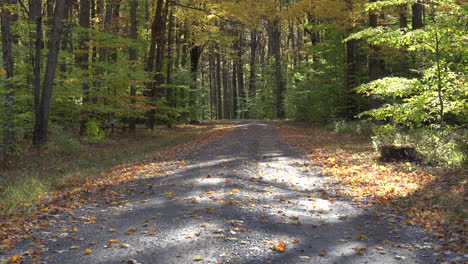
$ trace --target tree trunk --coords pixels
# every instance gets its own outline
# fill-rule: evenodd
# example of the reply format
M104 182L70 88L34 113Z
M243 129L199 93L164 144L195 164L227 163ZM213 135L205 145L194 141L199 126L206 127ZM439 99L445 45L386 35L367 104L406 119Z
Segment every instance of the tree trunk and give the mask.
M197 102L197 93L198 95L197 86L197 77L200 58L203 50L201 46L193 44L190 50L190 56L191 68L190 66L192 81L190 86L189 99L189 103L191 107L195 107ZM193 121L195 120L190 120Z
M228 70L227 61L225 57L224 56L223 63L222 75L223 81L223 88L224 108L224 119L231 119L231 112L230 114L231 107L230 102L231 102L230 98L229 85L228 78L229 80L228 74Z
M253 28L251 31L250 53L250 65L249 86L249 97L251 101L255 104L256 100L255 101L257 91L256 90L256 63L257 41L257 34L256 32ZM249 109L249 118L252 114L252 109Z
M31 22L36 25L34 40L33 46L35 51L32 59L34 79L33 87L34 105L35 120L39 120L40 118L41 84L42 48L43 43L42 34L42 0L31 0L29 8L30 8L30 16Z
M83 32L79 39L79 44L80 54L76 56L76 61L78 65L83 71L83 78L84 82L82 87L83 91L83 107L86 108L82 112L81 120L80 125L80 135L85 135L86 126L88 119L88 114L86 110L87 105L90 101L89 96L89 84L87 83L89 67L89 48L87 43L89 39L87 32ZM90 0L80 0L80 8L79 23L82 28L89 29L90 27Z
M13 5L14 1L10 0L8 1L3 1L1 5L1 27L2 39L3 59L3 63L6 74L5 75L6 78L4 86L5 90L5 102L4 100L5 121L3 130L4 136L3 135L4 150L3 148L5 163L8 159L15 151L15 121L15 94L14 85L11 79L14 77L14 64L12 50L12 44L13 44L11 28L11 23L13 19L12 11L8 10L8 5Z
M378 47L374 45L371 45L371 48L369 56L369 77L370 81L377 80L379 77L379 68L378 51ZM377 13L371 12L369 15L369 26L375 29L378 25L378 17ZM377 1L375 0L370 0L371 3Z
M48 139L48 127L50 104L55 75L59 52L62 27L62 19L64 14L65 0L56 0L56 4L55 9L52 30L52 35L50 39L50 44L48 57L42 90L39 119L36 122L33 140L33 144L38 146L45 145Z
M217 99L216 97L217 107L217 115L216 113L217 119L222 119L222 99L221 92L222 88L221 79L221 56L219 50L218 51L216 55L216 91Z
M130 38L134 40L137 40L138 36L137 11L138 7L138 0L132 0L131 4L130 13ZM129 60L136 63L138 59L138 56L137 49L133 47L132 46L129 50ZM131 96L130 102L133 108L134 106L135 108L136 99L135 101L136 92L136 88L133 84L130 88L130 98ZM131 116L129 120L129 131L133 134L136 130L136 117L132 116Z
M170 10L168 20L168 28L167 45L166 62L167 60L166 67L166 83L171 85L172 81L173 56L174 34L175 30L174 23L174 8L170 6ZM166 96L170 106L175 108L174 95L174 89L170 87L166 90Z
M412 5L412 29L414 30L419 29L424 27L423 19L424 7L422 0L417 0L415 4Z
M281 44L280 23L280 19L278 18L270 22L269 24L270 42L270 48L273 49L272 53L274 56L275 69L276 85L276 102L277 118L281 119L285 117L284 107L283 102L284 101L285 83L283 76L282 68L281 51Z
M234 119L238 119L238 99L237 80L237 63L234 59L233 61L232 66L232 80L233 104L232 102L233 107L232 112L233 110L233 117Z
M161 28L163 12L163 8L164 0L158 0L156 8L155 15L151 28L151 36L150 47L147 60L146 70L151 77L154 73L155 67L156 47L158 41L158 37L161 33ZM155 94L155 82L151 81L147 83L147 87L146 96L148 96L153 103ZM155 110L153 109L147 112L148 119L147 122L147 127L154 130L155 120Z

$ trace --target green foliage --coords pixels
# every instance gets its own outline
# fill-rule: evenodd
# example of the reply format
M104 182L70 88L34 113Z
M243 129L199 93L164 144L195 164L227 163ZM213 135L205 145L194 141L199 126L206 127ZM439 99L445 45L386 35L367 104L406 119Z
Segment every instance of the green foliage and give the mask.
M99 124L95 119L89 119L86 126L86 141L94 143L101 143L104 141L105 133L104 131L100 129Z
M369 136L373 135L375 125L368 121L364 120L352 121L347 121L342 120L338 121L335 121L329 124L328 128L336 133L351 133L365 136Z
M285 106L287 117L291 119L306 121L319 121L332 120L341 117L341 110L346 107L345 102L347 94L345 90L345 78L344 74L345 70L344 46L340 39L340 35L338 31L332 27L322 27L321 29L326 31L326 40L316 45L309 48L308 55L314 58L307 61L299 62L290 74L289 86L286 95Z
M378 127L375 132L374 142L378 147L382 145L410 145L415 147L417 151L421 154L426 162L432 164L444 164L454 166L459 166L467 163L468 157L468 135L467 131L464 127L450 126L444 126L442 130L438 125L433 125L420 128L410 128L388 124Z
M417 76L413 78L393 77L386 77L358 87L356 91L379 99L383 106L379 108L363 112L360 116L367 116L385 123L376 129L376 141L380 144L405 144L414 145L427 161L434 163L443 163L451 165L460 165L466 161L466 134L463 129L467 122L468 110L467 106L468 84L468 79L466 75L468 56L465 37L468 32L466 27L467 15L466 11L452 1L431 1L426 7L430 15L424 28L411 31L388 27L369 28L352 35L348 39L365 39L369 44L382 46L409 51L411 57L415 51L419 53L414 65L419 67L412 70ZM367 6L368 10L380 10L394 5L395 1L380 1Z

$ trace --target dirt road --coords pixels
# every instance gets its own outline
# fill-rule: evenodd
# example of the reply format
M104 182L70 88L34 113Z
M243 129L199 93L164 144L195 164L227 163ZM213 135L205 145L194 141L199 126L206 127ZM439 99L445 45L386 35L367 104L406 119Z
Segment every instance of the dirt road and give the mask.
M360 208L356 202L332 196L334 188L325 177L308 170L300 150L294 149L279 137L274 126L266 122L252 121L238 122L233 132L198 151L162 165L146 164L146 170L137 181L114 188L114 197L97 197L71 215L56 217L52 228L38 232L33 243L25 240L8 254L16 254L29 250L42 252L41 261L45 263L120 263L124 261L131 263L237 263L241 264L258 263L437 263L433 250L422 238L428 236L414 228L399 226L400 218L390 215L377 215L372 208ZM161 175L152 177L155 171Z

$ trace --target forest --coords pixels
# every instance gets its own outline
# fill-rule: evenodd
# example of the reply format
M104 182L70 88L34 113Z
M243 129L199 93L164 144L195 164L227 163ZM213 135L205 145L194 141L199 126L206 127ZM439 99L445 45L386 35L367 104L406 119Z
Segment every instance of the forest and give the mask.
M46 145L51 134L72 131L91 141L100 141L117 127L132 134L138 126L153 129L159 125L169 126L218 119L284 119L327 123L373 119L379 140L402 144L418 142L436 152L434 158L445 152L451 153L442 161L457 164L463 163L466 142L462 140L467 119L467 77L466 1L444 0L339 0L327 1L305 0L159 0L155 1L81 0L9 0L2 3L2 41L1 112L2 146L4 161L20 153L24 147Z
M111 263L104 260L129 263L289 263L302 263L313 257L336 263L423 263L462 263L466 256L466 200L468 144L468 0L4 0L0 2L1 35L0 84L0 263L23 263L54 259L60 263ZM217 239L231 245L222 248ZM407 226L422 227L419 233ZM102 250L121 250L101 254ZM298 155L292 146L303 150ZM341 251L345 242L350 249Z

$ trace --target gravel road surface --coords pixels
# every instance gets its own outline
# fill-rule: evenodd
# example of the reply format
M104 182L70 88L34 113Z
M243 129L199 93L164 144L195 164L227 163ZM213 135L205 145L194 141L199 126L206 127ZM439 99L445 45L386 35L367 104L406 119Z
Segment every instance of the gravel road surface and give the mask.
M8 254L18 254L29 250L42 252L41 263L94 263L98 264L111 263L240 263L347 263L439 263L426 234L413 227L400 226L401 218L382 213L345 198L332 197L334 186L325 177L307 169L308 165L301 151L292 147L279 137L275 127L267 122L253 121L239 121L234 131L197 151L163 164L146 164L140 178L130 183L114 187L114 195L110 197L96 197L73 213L52 218L52 227L38 232L35 240L22 242ZM30 261L32 257L24 257L24 263Z

